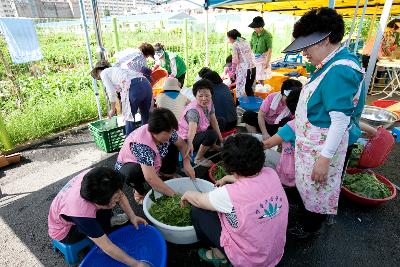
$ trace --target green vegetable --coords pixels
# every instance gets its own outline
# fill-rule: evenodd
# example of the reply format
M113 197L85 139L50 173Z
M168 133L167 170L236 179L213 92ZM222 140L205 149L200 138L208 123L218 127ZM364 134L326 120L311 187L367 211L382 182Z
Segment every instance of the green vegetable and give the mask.
M219 180L223 178L224 176L228 175L228 174L225 170L222 165L223 165L223 161L221 161L217 163L216 167L213 172L213 173L215 180Z
M160 198L156 199L154 203L149 210L150 214L157 220L165 224L173 226L188 226L192 225L190 216L191 206L189 205L183 208L180 207L180 203L181 197L180 195L175 195L171 197L165 196L161 196Z
M359 143L355 143L349 159L348 167L353 168L357 168L359 165L359 161L364 148L364 145L363 145Z
M351 191L359 195L370 198L376 199L380 199L388 197L391 195L390 189L383 183L378 180L374 174L370 173L359 173L355 174L346 174L344 178L343 185Z

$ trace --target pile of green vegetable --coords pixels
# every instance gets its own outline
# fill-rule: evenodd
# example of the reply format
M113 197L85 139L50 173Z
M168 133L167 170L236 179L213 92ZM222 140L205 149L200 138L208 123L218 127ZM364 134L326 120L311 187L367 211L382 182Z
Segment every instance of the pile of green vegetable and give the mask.
M228 175L228 174L224 168L223 167L223 161L221 161L217 163L216 167L213 171L213 174L216 181L221 179L225 176Z
M159 197L161 198L156 199L154 203L149 210L150 214L157 220L165 224L172 226L188 226L192 225L190 215L191 206L188 205L182 209L180 205L181 195L175 195L171 197L165 196Z
M382 199L390 196L391 192L389 188L383 183L379 181L373 173L369 173L365 172L365 173L350 174L346 174L344 178L343 185L352 192L365 197L376 199Z
M359 143L355 143L352 151L350 157L348 165L348 167L353 168L357 168L359 165L360 158L362 153L364 149L364 145L363 145Z

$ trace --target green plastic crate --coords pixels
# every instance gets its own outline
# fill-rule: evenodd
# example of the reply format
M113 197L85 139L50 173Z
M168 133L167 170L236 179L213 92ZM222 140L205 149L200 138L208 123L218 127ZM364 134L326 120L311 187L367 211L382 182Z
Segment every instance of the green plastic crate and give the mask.
M123 130L125 126L117 126L117 117L112 117L114 118L100 120L90 123L88 127L93 137L95 143L97 147L108 153L113 152L118 150L122 147L125 137Z

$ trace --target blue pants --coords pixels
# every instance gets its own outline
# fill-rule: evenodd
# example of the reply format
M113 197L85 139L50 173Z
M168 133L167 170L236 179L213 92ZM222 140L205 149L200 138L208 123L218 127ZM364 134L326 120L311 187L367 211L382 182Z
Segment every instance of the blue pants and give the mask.
M131 109L132 116L134 117L139 108L139 110L141 117L141 125L147 124L149 119L149 112L151 107L152 95L152 88L148 80L144 77L138 77L140 78L135 78L131 80L129 92L129 98ZM125 132L126 136L133 131L135 127L133 122L128 122L127 120L125 129L126 133Z

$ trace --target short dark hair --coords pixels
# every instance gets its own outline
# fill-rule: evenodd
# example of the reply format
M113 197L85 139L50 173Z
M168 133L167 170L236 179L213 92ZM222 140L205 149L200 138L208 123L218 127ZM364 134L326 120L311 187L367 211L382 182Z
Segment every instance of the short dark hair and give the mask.
M387 25L387 27L392 28L396 30L399 28L396 24L397 23L399 23L400 21L400 19L395 18L397 19L392 19Z
M154 47L155 51L158 51L162 49L163 50L165 50L163 45L160 43L156 43Z
M84 199L99 205L107 205L111 202L112 197L118 190L122 190L124 178L122 174L110 168L106 167L95 167L85 174L81 183L80 196Z
M148 123L148 131L154 134L158 134L164 131L169 132L174 129L175 130L179 129L178 128L178 124L177 119L171 110L164 108L157 108L153 110L153 111L150 115Z
M235 40L240 37L241 37L241 33L238 30L234 29L227 32L227 37L231 38Z
M334 9L324 7L322 8L314 9L307 12L295 23L292 35L296 38L309 35L315 32L330 32L329 39L330 43L336 44L340 42L343 38L345 29L343 17Z
M214 84L219 84L223 83L223 81L220 76L216 71L211 70L205 74L203 78L208 80L212 82Z
M152 56L150 57L154 57L155 53L155 51L154 47L150 44L146 42L144 43L143 43L139 46L139 50L142 52L145 57Z
M199 90L204 89L210 90L211 94L213 94L213 89L212 91L213 86L212 82L206 79L202 79L193 84L193 89L192 89L194 97L195 96L196 96Z
M292 89L287 97L286 101L286 105L291 113L292 114L294 115L296 110L299 98L301 91L301 89L294 89L293 91Z
M227 56L226 60L226 64L231 63L232 63L232 55L228 55L230 56Z
M237 134L227 138L227 139L224 143L222 150L222 155L223 165L225 169L228 173L235 173L241 176L247 177L248 176L252 176L260 172L263 167L265 159L263 144L256 138L248 134Z
M284 95L284 91L286 90L290 90L301 89L302 87L302 83L300 81L293 79L287 79L282 83L281 90L281 94Z
M198 75L200 78L204 78L204 76L207 72L211 71L211 69L207 67L203 67L198 73Z

